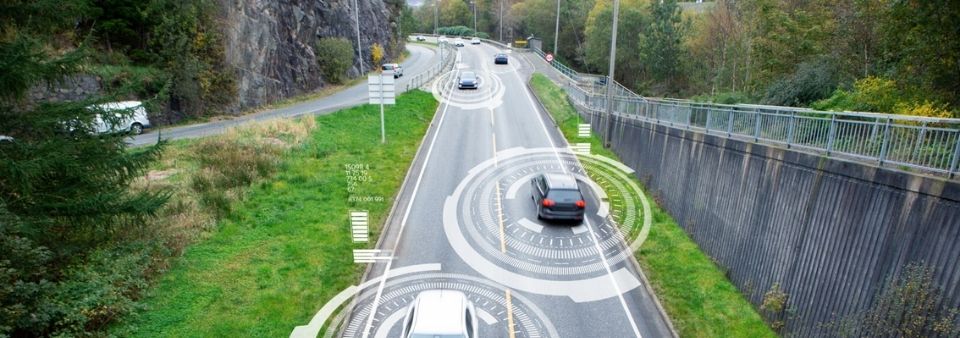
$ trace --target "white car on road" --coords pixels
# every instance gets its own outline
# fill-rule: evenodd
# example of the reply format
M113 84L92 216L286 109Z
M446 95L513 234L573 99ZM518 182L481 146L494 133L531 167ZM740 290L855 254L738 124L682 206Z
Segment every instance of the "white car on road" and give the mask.
M475 38L471 39L471 44L476 45L477 45L481 44L481 40L479 38L473 37Z
M430 290L421 292L411 304L404 319L401 338L478 338L478 326L475 308L463 292L451 290Z
M141 134L144 129L151 126L146 110L140 101L122 101L102 104L94 107L101 110L105 113L116 112L114 117L106 120L99 114L95 117L93 126L96 133L101 133L128 132L135 135ZM126 111L132 110L131 113ZM118 112L123 110L124 113Z
M382 65L382 71L386 73L387 72L392 72L394 78L398 78L403 76L403 70L402 66L396 63L388 63Z
M454 45L457 47L463 47L465 46L465 42L462 39L458 38L454 41Z

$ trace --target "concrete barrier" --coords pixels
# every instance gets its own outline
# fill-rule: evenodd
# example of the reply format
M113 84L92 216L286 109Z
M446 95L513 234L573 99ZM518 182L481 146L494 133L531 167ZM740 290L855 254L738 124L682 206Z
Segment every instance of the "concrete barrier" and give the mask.
M729 278L756 307L762 305L764 294L777 283L787 295L787 309L781 318L786 324L784 333L807 337L828 335L820 325L863 310L873 304L879 289L893 276L898 276L909 262L922 262L934 269L934 280L942 289L945 306L960 307L960 183L941 178L833 158L631 119L616 118L611 147L626 164L634 169L659 202L681 225L703 250L728 272ZM591 120L595 132L603 131L596 116L585 116Z

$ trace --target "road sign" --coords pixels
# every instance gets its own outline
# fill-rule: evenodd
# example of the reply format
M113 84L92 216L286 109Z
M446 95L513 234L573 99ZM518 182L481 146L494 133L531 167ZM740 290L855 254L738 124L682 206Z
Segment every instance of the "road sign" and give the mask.
M369 75L368 78L369 102L371 104L382 104L395 104L395 80L391 71L385 71L380 75Z
M554 59L553 55L549 53L545 55L545 60L548 62L552 62Z
M385 144L385 129L384 108L384 104L395 104L395 86L394 71L384 71L377 75L368 75L369 104L380 104L381 132L381 142Z

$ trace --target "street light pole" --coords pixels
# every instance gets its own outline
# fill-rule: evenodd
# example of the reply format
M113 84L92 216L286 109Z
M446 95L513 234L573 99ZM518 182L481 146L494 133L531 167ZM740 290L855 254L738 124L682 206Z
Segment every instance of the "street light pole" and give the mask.
M505 0L499 0L499 17L500 15L499 24L499 42L503 42L503 33L502 29L503 25L503 1Z
M363 62L362 47L360 38L359 17L359 8L357 0L354 0L355 10L355 19L357 35L357 46L359 58L359 69L361 75L365 74Z
M620 0L614 0L611 44L607 84L606 107L606 131L604 136L605 146L609 147L612 139L613 123L613 88L615 69L616 49L619 9Z
M474 32L476 36L477 30L477 8L479 4L479 0L475 0L474 2L473 0L474 14Z
M435 14L435 20L434 35L437 35L438 31L438 12L439 0L437 0L434 2Z
M557 0L556 22L555 27L555 35L553 53L554 57L558 56L557 55L558 37L559 30L560 8L560 4L561 4L560 0Z

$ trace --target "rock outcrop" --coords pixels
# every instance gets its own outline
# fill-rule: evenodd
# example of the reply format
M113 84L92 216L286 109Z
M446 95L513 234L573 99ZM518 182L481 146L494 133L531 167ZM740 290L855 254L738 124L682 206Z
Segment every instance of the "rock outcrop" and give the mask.
M355 47L357 39L354 0L220 0L226 60L237 72L237 100L234 108L238 110L260 106L285 98L321 88L325 83L315 59L314 46L319 37L343 37L353 42ZM392 11L396 10L382 0L357 0L359 7L360 36L364 60L364 69L369 70L371 66L369 51L372 43L378 43L386 48L386 59L392 59L399 52L393 20L396 16ZM352 77L359 74L358 63L355 56L354 67L350 72Z

